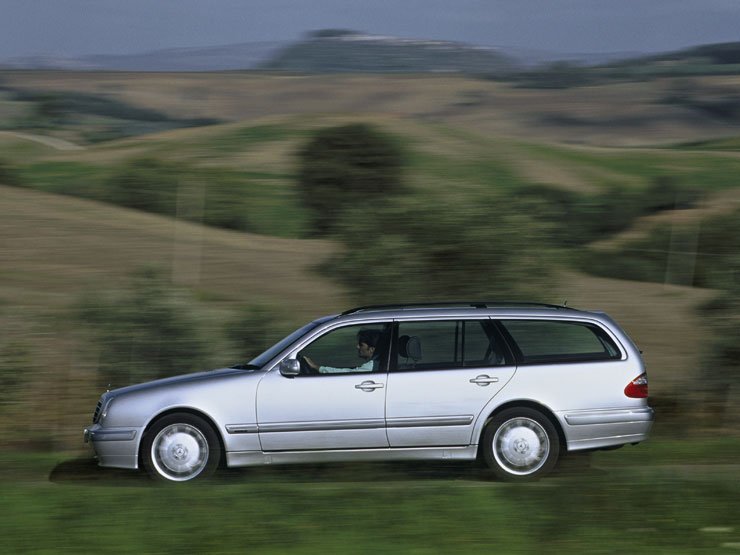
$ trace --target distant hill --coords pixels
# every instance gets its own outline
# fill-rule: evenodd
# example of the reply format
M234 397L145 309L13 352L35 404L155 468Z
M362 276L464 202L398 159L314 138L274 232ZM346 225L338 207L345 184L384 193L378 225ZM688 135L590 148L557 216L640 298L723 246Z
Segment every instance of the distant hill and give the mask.
M740 42L723 43L709 44L642 58L640 59L645 62L690 62L695 63L699 61L708 64L724 65L729 64L740 64Z
M581 64L565 59L530 67L514 75L511 79L523 87L536 88L563 88L610 83L620 81L640 81L664 77L700 77L707 76L740 75L740 42L703 45L659 54L631 56L603 61L595 64ZM733 97L731 109L735 118L737 99ZM726 111L725 107L720 107L720 112Z
M366 34L353 31L327 30L312 33L304 40L286 47L260 67L267 70L313 73L369 72L387 73L444 72L474 74L490 74L511 72L517 68L516 62L496 48L476 46L453 42L401 38Z
M126 55L96 55L73 58L50 56L36 56L16 58L4 61L0 60L0 68L21 69L101 70L126 71L222 71L251 69L266 61L286 44L278 41L246 43L208 47L176 48Z
M240 70L253 68L266 60L285 44L280 42L257 42L200 48L177 48L136 55L122 56L92 56L86 59L94 65L108 69L117 70L135 69L141 71L207 71Z
M207 47L177 48L127 55L96 55L73 58L54 56L34 56L0 60L0 69L104 70L117 71L198 71L261 70L303 73L375 72L380 73L415 73L442 72L476 74L498 74L515 70L519 65L514 58L503 53L501 49L450 42L372 35L351 31L324 30L309 34L305 39L295 43L277 42L259 42Z
M740 74L740 42L731 42L702 45L670 52L644 56L632 57L619 61L603 64L598 68L606 76L620 77L651 76L734 75Z
M595 79L644 78L667 75L740 74L740 42L703 45L676 51L655 54L627 53L561 53L518 48L481 46L455 42L376 35L349 30L328 29L310 33L300 41L247 42L220 46L175 48L125 55L94 55L78 57L49 56L29 56L0 60L0 69L183 72L254 70L311 74L334 73L451 73L497 77L515 75L518 81L539 85L553 81L571 83L592 83Z

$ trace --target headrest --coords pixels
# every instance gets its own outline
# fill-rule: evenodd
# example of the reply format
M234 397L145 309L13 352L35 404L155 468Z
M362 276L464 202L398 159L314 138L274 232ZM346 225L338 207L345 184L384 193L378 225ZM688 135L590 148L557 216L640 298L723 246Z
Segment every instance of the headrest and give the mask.
M404 335L399 337L398 344L398 352L401 357L406 358L410 358L415 361L421 360L422 354L420 339L416 336Z

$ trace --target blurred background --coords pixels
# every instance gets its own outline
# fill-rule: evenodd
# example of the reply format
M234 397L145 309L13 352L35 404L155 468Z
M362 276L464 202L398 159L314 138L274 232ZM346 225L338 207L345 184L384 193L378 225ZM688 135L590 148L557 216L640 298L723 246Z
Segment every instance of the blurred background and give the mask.
M329 12L336 2L319 2L315 31L284 11L251 6L285 25L275 37L247 22L243 7L224 2L225 14L241 10L242 33L215 15L192 39L171 21L157 41L132 11L105 44L105 27L86 26L116 20L102 2L93 22L11 3L0 43L0 440L0 478L11 502L0 508L0 528L12 552L62 552L111 547L89 532L113 524L114 551L167 552L185 547L204 552L408 552L483 551L496 544L504 553L528 553L549 545L553 552L723 552L739 548L740 402L740 42L730 42L725 24L740 19L740 6L685 2L673 15L696 23L696 35L665 32L662 40L634 37L665 14L647 2L644 14L565 13L554 7L547 34L506 2L453 5L439 0L423 6L411 1L386 28L368 11ZM236 471L205 488L153 489L139 476L96 469L81 436L104 389L248 360L308 320L357 305L446 300L532 300L607 311L643 350L657 422L649 443L567 461L560 473L535 485L512 486L490 482L475 470L406 465ZM32 24L67 16L67 30L41 36ZM616 21L601 43L584 30ZM436 26L412 26L425 8ZM502 20L484 33L479 13ZM440 24L451 11L461 14L448 29ZM378 31L353 30L372 22Z

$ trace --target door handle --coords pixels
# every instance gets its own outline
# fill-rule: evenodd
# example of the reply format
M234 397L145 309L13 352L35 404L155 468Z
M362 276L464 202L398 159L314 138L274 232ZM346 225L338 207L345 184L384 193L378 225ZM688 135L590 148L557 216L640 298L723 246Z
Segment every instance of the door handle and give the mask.
M357 389L367 392L371 392L377 389L385 387L382 383L377 383L373 381L369 380L353 386Z
M475 378L469 380L470 383L473 383L484 387L489 385L489 384L498 382L500 380L496 377L490 377L487 375L480 375Z

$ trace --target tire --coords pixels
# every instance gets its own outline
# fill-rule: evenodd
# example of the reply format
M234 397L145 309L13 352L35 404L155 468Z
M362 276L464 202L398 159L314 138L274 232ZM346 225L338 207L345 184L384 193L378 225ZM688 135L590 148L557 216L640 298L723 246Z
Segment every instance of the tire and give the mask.
M179 482L204 479L212 475L219 465L222 455L222 449L217 435L212 426L199 416L187 413L174 413L158 419L144 437L142 444L142 458L143 466L152 478L162 481Z
M535 409L523 407L507 409L498 414L486 425L483 435L483 454L487 465L498 478L507 481L525 481L534 480L550 472L556 464L560 449L559 435L550 419Z

